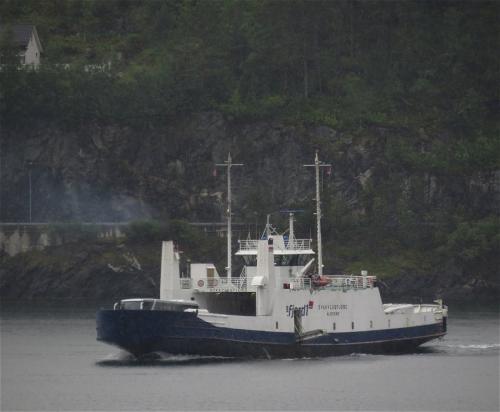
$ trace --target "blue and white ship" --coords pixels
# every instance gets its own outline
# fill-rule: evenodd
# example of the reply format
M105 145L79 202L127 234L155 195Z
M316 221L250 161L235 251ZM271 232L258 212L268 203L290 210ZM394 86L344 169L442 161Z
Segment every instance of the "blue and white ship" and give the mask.
M221 276L213 263L191 263L186 274L180 272L180 256L173 241L164 241L162 247L160 298L123 299L115 304L113 309L99 311L97 315L97 339L119 347L138 357L153 353L159 353L235 357L287 358L329 356L356 353L398 353L412 351L425 342L445 336L447 327L447 307L439 300L432 304L383 304L375 277L363 271L358 275L331 276L323 274L321 242L321 217L319 185L319 169L323 165L316 154L314 166L316 170L317 242L318 253L313 252L311 239L300 239L295 237L292 212L286 236L273 231L268 221L263 239L239 241L239 249L235 255L244 260L243 271L236 277L232 277L231 260L231 217L230 200L228 210L228 263L226 276ZM228 171L228 192L230 198L230 170L233 165L230 155L225 163Z

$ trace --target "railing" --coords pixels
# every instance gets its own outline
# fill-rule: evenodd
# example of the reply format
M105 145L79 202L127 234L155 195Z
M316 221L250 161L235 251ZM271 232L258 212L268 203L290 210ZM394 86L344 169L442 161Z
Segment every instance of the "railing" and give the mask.
M290 242L291 241L285 241L285 250L307 250L311 249L311 239L294 239ZM253 251L257 250L258 246L258 240L253 239L249 240L248 239L244 240L239 241L240 246L239 250L246 251Z
M424 313L439 314L443 313L443 309L446 310L446 307L444 307L440 304L384 304L383 306L385 314L389 315L392 314L405 314Z
M311 239L292 239L294 240L285 242L285 246L287 250L307 250L311 249L311 243L312 243Z
M332 279L332 286L336 287L354 289L359 289L374 288L376 280L376 276L329 276L330 279Z
M190 289L192 288L200 290L217 291L247 291L247 283L248 279L246 277L242 278L206 278L198 279L194 285L191 278L180 278L180 285L181 289Z
M258 240L239 240L239 245L240 250L257 250L258 246Z
M373 288L376 280L376 276L323 276L318 278L302 277L292 278L283 280L283 288L292 290L315 289L338 290L346 291L347 290L355 290ZM247 291L252 279L246 277L220 278L208 278L198 279L194 286L191 278L180 278L180 284L181 289L189 289L194 288L199 290L214 291L230 291L234 292L243 291Z
M289 283L285 282L284 284L284 288L297 290L304 289L319 289L342 290L353 290L371 288L375 286L376 276L323 276L319 278L299 277L290 279Z

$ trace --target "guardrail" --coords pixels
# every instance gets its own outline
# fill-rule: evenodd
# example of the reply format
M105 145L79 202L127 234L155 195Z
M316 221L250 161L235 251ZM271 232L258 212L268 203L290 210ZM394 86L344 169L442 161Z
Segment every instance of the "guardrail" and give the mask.
M344 290L355 290L373 288L376 280L376 276L324 276L315 278L305 277L292 278L284 280L282 288L292 290L315 289ZM180 285L181 289L195 289L207 291L228 291L235 292L248 290L251 283L252 278L242 277L234 277L232 278L206 278L198 279L194 285L193 280L189 278L180 278Z
M311 249L311 243L312 243L311 239L294 239L290 242L291 241L285 241L285 250L307 250ZM245 240L239 240L240 250L245 251L250 251L257 250L258 246L258 240L252 239L247 239Z
M311 243L312 243L311 239L294 239L285 243L285 246L287 250L307 250L311 249Z
M289 283L284 282L284 288L289 289L308 289L315 288L340 290L361 289L372 288L375 286L376 276L323 276L321 277L302 277L290 279Z
M245 277L243 278L206 278L198 279L194 285L193 283L193 279L187 278L180 278L180 289L193 289L211 291L246 291L248 283L250 280Z

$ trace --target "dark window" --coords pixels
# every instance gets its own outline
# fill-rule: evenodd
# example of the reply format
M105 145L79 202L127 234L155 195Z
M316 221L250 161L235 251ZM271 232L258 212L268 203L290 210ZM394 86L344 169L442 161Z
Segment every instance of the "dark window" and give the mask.
M256 256L245 256L243 257L246 265L249 266L256 266L257 262L257 260Z
M373 328L373 321L370 320L370 328Z
M298 266L299 255L275 255L274 257L274 261L276 266Z
M334 321L333 326L333 330L336 330L336 324Z
M351 326L354 331L354 322L351 322Z
M277 330L278 328L278 322L276 320L276 326L275 326Z

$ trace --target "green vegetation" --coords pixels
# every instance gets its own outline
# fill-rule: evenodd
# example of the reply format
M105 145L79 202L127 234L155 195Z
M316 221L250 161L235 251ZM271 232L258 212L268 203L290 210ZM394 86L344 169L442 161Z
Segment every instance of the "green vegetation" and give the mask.
M181 250L186 252L188 257L197 261L207 261L214 262L222 267L225 255L225 240L218 237L208 235L197 228L182 220L161 221L149 220L131 222L125 229L125 232L128 243L135 246L145 244L150 248L155 248L160 250L160 242L164 240L174 240Z
M63 243L69 243L90 241L94 241L98 239L99 229L97 226L93 225L83 224L77 222L69 223L53 223L49 225L48 232L49 235L52 239L52 244Z
M308 1L84 0L0 0L0 14L5 22L27 21L36 24L45 49L42 67L37 71L25 71L5 66L0 74L0 118L3 129L14 130L42 123L73 131L91 123L151 130L203 110L215 110L238 122L273 119L298 127L312 124L329 126L340 132L343 139L318 138L314 143L335 162L336 170L346 170L355 160L339 156L358 144L371 153L370 174L354 205L327 186L324 197L325 237L336 254L328 264L354 270L369 264L384 274L441 264L445 260L454 259L472 271L496 272L498 259L494 251L499 245L498 192L491 183L500 167L499 110L499 85L498 20L500 5L497 1ZM176 221L166 224L155 222L136 222L128 228L129 239L139 242L177 236L189 244L200 239L191 229ZM248 206L248 217L263 203L256 187L254 199ZM13 55L6 34L0 40L4 56Z
M493 1L401 2L313 1L193 1L156 0L148 1L114 0L1 0L0 13L4 21L31 21L37 26L45 48L43 69L37 73L2 73L3 120L19 121L28 108L29 117L62 121L73 127L86 120L131 122L137 124L165 121L166 116L206 109L216 109L241 118L282 117L346 128L365 127L374 124L454 130L467 135L488 137L498 109L498 3ZM17 99L27 91L36 99ZM96 67L101 65L110 68L101 73ZM17 78L14 87L8 76Z

